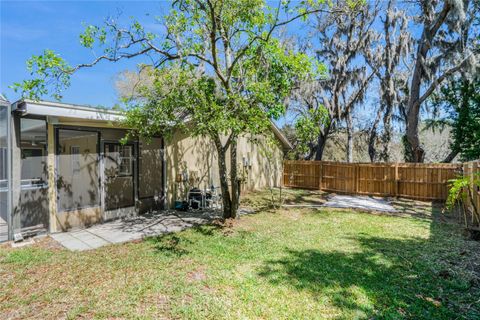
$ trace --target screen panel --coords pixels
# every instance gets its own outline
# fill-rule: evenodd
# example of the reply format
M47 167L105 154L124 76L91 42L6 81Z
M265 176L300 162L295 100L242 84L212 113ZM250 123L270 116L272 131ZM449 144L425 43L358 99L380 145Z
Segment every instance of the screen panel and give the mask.
M20 223L21 229L29 228L42 229L48 229L49 202L48 199L48 181L47 176L48 172L47 163L47 125L45 120L28 118L21 118L20 121L21 181L20 202L19 200Z
M57 207L58 212L64 212L100 206L99 153L99 135L97 132L66 129L58 129L57 134Z
M7 162L9 153L8 150L8 106L0 104L0 242L8 240L8 204L9 186L8 181L9 177L8 172L8 162Z

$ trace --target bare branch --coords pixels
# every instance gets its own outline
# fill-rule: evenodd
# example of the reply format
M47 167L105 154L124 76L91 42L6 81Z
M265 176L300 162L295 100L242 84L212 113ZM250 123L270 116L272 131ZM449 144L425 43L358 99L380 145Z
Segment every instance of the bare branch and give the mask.
M432 82L429 87L424 93L418 100L417 104L422 104L435 90L444 80L462 69L465 64L466 64L473 54L474 53L470 53L467 57L458 64L455 66L447 70L433 81Z

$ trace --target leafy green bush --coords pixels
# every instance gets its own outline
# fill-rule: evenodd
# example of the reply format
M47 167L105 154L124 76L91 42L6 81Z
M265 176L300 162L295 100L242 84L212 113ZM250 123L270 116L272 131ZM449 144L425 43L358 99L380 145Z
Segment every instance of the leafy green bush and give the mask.
M459 204L463 210L462 211L465 227L480 227L480 213L473 200L473 196L475 191L473 188L480 187L480 173L474 174L473 181L472 181L470 176L462 176L455 179L449 180L449 188L450 186L448 197L446 201L446 208L450 210L454 209ZM469 224L468 220L469 216L471 219L471 223Z

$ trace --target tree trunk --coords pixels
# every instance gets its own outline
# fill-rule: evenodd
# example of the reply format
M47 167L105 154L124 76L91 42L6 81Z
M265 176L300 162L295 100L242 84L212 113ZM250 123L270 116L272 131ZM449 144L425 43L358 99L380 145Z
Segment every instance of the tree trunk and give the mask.
M351 113L349 113L346 118L347 130L347 146L346 159L349 163L353 162L353 128L352 117Z
M456 156L457 156L459 152L456 150L452 150L442 162L443 163L449 163L453 161Z
M368 152L370 160L372 163L376 161L377 155L375 144L377 137L377 132L374 128L370 133L368 143Z
M406 132L404 141L405 155L405 162L423 162L424 160L425 151L424 150L420 143L418 126L419 120L419 106L414 104L414 106L410 107L407 115Z
M218 161L220 180L220 184L222 196L223 210L223 218L226 219L231 218L231 212L232 204L230 196L230 192L228 184L227 172L226 159L226 150L222 147L221 141L219 137L215 137L214 142L215 140L215 144L217 151L218 157Z
M232 191L231 200L231 209L229 218L233 219L237 217L237 211L239 206L240 194L240 189L238 176L237 159L237 138L233 136L230 145L230 171L231 193Z
M425 68L424 64L428 51L430 47L430 43L426 44L431 40L430 32L424 29L420 41L420 43L417 49L415 66L413 71L413 75L410 87L410 94L407 106L406 123L406 134L403 139L405 162L423 162L424 158L424 150L421 145L419 139L418 127L420 114L420 92Z
M368 148L368 152L370 159L371 162L375 162L377 159L377 151L375 145L377 141L378 131L377 133L377 128L380 121L383 109L384 108L380 107L377 113L377 115L371 129L369 131Z
M393 109L393 105L387 105L386 111L383 119L384 125L383 133L381 139L383 147L380 156L381 160L385 162L389 162L390 160L390 144L392 135L392 131L393 129L391 124L391 120Z
M317 141L317 145L315 155L315 160L317 161L321 161L323 156L323 154L327 139L329 135L332 125L332 121L330 121L325 127L323 131L319 135Z
M422 73L422 66L420 60L423 60L423 56L420 56L420 51L418 54L414 75L412 81L410 95L407 108L406 129L406 134L404 138L405 160L407 162L423 162L424 158L424 150L420 143L418 127L420 114L420 103L419 105Z

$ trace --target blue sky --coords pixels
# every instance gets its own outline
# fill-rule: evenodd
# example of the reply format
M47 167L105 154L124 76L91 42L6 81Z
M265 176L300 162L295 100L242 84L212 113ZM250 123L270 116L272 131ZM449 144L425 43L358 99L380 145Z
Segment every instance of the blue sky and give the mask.
M0 0L0 92L6 95L9 100L14 101L18 100L20 96L8 87L13 84L29 78L29 74L26 68L26 60L35 54L41 54L44 49L50 49L60 54L71 65L93 61L96 53L82 47L79 42L79 35L84 29L84 24L101 25L105 18L120 15L120 20L126 21L133 17L140 21L148 31L158 32L162 29L155 21L154 17L163 15L168 11L169 1L127 1L123 0L85 1L46 1L36 0L24 1ZM144 56L133 59L115 63L103 62L92 68L81 70L73 75L70 88L63 92L63 102L98 106L111 107L119 101L114 87L115 78L118 73L127 69L134 70L140 62L150 63ZM306 34L306 27L297 24L293 27L289 27L289 32L296 34ZM364 106L359 108L360 113L368 112L372 102L367 101ZM277 121L279 125L292 121L291 115ZM377 90L373 87L369 90Z
M79 40L79 34L83 32L85 24L101 25L105 18L114 16L127 23L133 17L142 23L147 31L160 32L162 27L155 21L155 16L162 16L168 12L170 2L166 0L156 1L128 1L124 0L84 1L50 1L34 0L24 1L0 0L0 92L6 95L11 102L18 100L21 96L8 87L14 83L31 78L26 68L26 62L31 56L40 54L46 49L50 49L61 55L72 66L81 63L87 63L94 59L96 53L81 46ZM138 57L134 59L122 61L115 63L103 62L90 69L82 69L74 74L71 79L71 85L63 94L62 102L96 106L110 107L119 102L114 85L115 78L118 73L125 70L135 70L138 63L151 62L145 58ZM294 33L306 33L306 26L295 25ZM276 121L281 127L286 122L293 120L286 116ZM47 100L54 100L50 97L43 97Z
M12 102L19 98L19 94L7 87L14 83L30 77L26 67L25 61L34 54L41 54L44 49L51 49L58 53L72 65L90 61L94 56L94 52L80 46L78 35L84 30L83 24L101 24L107 16L117 16L120 11L124 20L133 16L143 23L147 28L153 31L160 27L155 23L154 16L164 14L168 3L164 1L10 1L0 0L0 91L6 95ZM114 86L115 75L119 72L128 69L134 69L138 63L147 62L140 58L129 61L124 61L117 63L102 63L93 68L81 70L72 77L72 86L65 91L63 101L78 104L101 105L109 108L118 101Z

